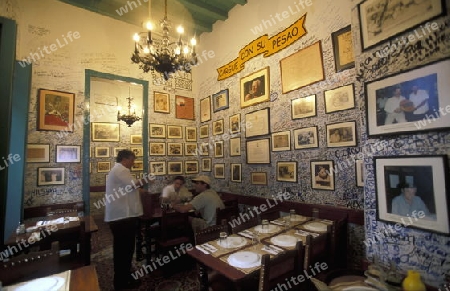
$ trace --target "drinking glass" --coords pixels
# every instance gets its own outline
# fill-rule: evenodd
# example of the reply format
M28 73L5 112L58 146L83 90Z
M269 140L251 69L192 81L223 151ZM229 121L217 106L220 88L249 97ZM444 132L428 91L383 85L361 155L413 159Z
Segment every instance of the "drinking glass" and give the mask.
M227 232L220 232L219 243L221 247L226 247L227 245L227 239L228 235Z
M286 216L284 220L284 225L286 231L288 228L289 228L291 219L290 217Z
M294 218L296 213L294 209L291 209L290 212L290 219L292 222Z
M313 208L312 213L313 218L318 219L319 217L319 209L315 208Z
M269 227L269 223L267 219L263 219L261 222L261 229L263 230L267 230Z

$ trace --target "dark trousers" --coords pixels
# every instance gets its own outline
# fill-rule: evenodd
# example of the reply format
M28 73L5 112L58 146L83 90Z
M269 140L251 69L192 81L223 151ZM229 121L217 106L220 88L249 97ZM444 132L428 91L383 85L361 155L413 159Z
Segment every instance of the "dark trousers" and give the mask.
M113 251L114 273L114 285L122 285L127 283L131 278L130 271L131 273L131 268L132 258L134 253L135 247L135 239L137 228L137 218L128 218L119 220L110 222L109 221L109 225L113 236Z

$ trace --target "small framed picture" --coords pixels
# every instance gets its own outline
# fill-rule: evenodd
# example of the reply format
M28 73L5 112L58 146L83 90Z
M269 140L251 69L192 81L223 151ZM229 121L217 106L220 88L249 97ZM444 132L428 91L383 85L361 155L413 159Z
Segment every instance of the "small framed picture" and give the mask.
M202 164L201 171L207 172L211 172L211 168L212 160L211 158L202 158L201 161L201 166Z
M229 108L229 94L228 89L224 89L219 92L212 95L213 109L214 113L215 112Z
M155 90L154 95L154 112L163 113L170 113L170 102L169 95L168 93L156 92Z
M214 164L214 177L220 179L224 179L225 177L225 164L223 163L218 163Z
M168 149L167 155L170 156L182 156L183 154L183 152L182 143L169 143L171 142L167 143L167 151Z
M176 175L183 174L183 163L180 161L174 161L170 162L171 161L167 162L167 167L169 176L170 175Z
M213 122L213 135L217 135L225 133L224 132L224 120L222 119L218 120Z
M355 159L355 168L356 186L359 187L364 187L364 167L363 160L361 160L357 159L356 161Z
M239 133L241 130L241 117L240 113L236 114L235 114L229 117L229 127L230 133Z
M144 169L144 165L142 160L136 160L135 159L134 164L131 168L131 171L143 171Z
M57 185L64 185L65 183L65 168L52 168L42 167L37 169L38 173L38 179L37 184L38 186Z
M350 109L355 107L354 98L354 87L353 83L348 85L342 86L331 90L327 90L324 92L325 98L325 112L328 113L340 111Z
M92 137L92 141L105 142L118 142L120 139L120 124L118 123L95 122L92 122L91 125Z
M331 124L326 124L327 140L327 147L345 147L356 146L356 121L349 121L351 122L346 122Z
M130 135L130 144L142 144L142 135Z
M209 136L209 125L207 124L203 125L201 125L200 128L200 138L208 138Z
M185 129L185 140L188 141L197 141L197 128L195 127L190 127L186 126Z
M332 33L331 37L332 37L333 48L336 72L340 72L347 69L353 68L355 65L354 57L353 44L351 29L351 25L349 25L337 31Z
M119 152L119 151L129 149L126 147L115 147L113 150L113 157L117 157Z
M292 162L283 161L279 161L278 163L277 161L277 166L276 171L277 169L277 181L286 182L297 182L297 163L296 161Z
M270 83L269 66L262 69L240 79L240 83L241 101L241 108L251 106L263 102L270 101Z
M68 145L56 145L56 162L59 163L77 163L81 161L81 146L75 145L76 146Z
M246 150L247 156L246 154L248 164L270 164L271 161L270 156L271 158L270 151L270 143L269 138L265 138L267 139L263 139L246 141Z
M312 189L325 190L335 191L334 174L334 162L331 160L324 160L320 161L310 161L311 171L311 181Z
M37 130L58 131L64 131L73 132L74 128L74 118L75 98L75 94L66 92L43 89L39 89L38 103Z
M284 132L280 132L272 133L272 151L284 151L291 150L291 144L290 131L282 131Z
M242 182L242 164L238 163L232 163L230 164L231 176L231 181L234 182Z
M219 157L223 157L224 155L224 145L223 140L219 140L221 141L215 141L214 144L214 157L218 158Z
M26 162L31 163L49 163L50 161L50 145L48 144L27 144L26 157Z
M200 155L203 156L208 156L209 154L209 150L210 144L207 142L205 142L200 144L200 149L199 147Z
M205 122L211 120L211 97L209 96L200 100L200 122Z
M162 142L149 142L149 155L152 156L165 156L166 154L166 143Z
M185 161L185 174L196 174L199 172L198 165L198 161Z
M291 100L291 115L292 119L298 119L310 117L313 117L317 115L316 100L316 94L308 96L299 98Z
M102 161L97 163L97 172L99 173L106 172L110 172L111 166L111 165L110 161Z
M97 158L109 158L110 156L110 148L108 147L95 147L95 155L93 155Z
M152 161L154 162L150 162L149 165L150 173L154 175L165 175L166 173L166 163L163 161Z
M197 155L198 151L198 147L197 143L186 143L184 144L185 148L184 153L186 156L192 156Z
M143 147L131 147L130 150L134 153L136 157L143 157Z
M313 127L309 127L297 129L296 128L293 132L294 145L294 149L318 148L318 131L317 126L311 126Z
M265 172L252 172L251 175L251 184L254 185L267 185L267 173Z
M172 139L183 139L182 126L172 125L167 125L167 138Z
M240 156L241 154L241 138L239 137L235 137L237 138L230 138L229 143L230 141L230 148L229 146L230 152L230 156Z
M175 102L176 108L175 106L176 112L176 118L181 119L195 120L194 109L194 98L180 96L176 95L175 98Z
M150 123L149 126L149 137L152 138L166 138L166 126L163 124L154 124Z

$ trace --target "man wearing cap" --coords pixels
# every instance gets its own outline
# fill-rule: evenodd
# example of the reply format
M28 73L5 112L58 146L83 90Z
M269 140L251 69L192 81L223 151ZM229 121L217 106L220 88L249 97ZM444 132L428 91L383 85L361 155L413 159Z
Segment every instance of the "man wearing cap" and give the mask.
M414 211L418 212L422 210L427 217L430 214L428 208L420 197L416 196L417 188L416 186L411 184L405 183L400 186L401 190L401 194L395 197L392 201L392 214L404 216L411 215Z
M173 205L173 209L179 212L184 213L193 210L200 213L201 218L191 218L191 223L194 233L199 231L209 226L215 225L216 221L216 208L224 209L225 207L223 203L217 192L210 188L211 182L209 176L198 176L192 180L195 190L199 194L192 199L188 204L182 205Z

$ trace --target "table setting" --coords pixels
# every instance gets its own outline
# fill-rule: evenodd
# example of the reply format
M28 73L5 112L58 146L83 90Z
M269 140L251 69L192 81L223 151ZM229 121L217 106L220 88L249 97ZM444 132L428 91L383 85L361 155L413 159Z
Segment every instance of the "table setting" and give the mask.
M8 286L4 286L2 290L7 291L69 291L71 271L69 270L56 274L41 278L39 278L28 281L23 282Z

